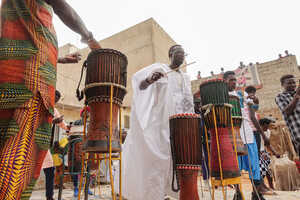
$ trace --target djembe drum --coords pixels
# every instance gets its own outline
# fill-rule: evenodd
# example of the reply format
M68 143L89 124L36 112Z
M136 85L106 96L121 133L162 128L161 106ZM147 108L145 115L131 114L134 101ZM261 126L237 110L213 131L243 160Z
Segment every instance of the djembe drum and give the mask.
M69 140L68 160L68 163L69 171L73 173L80 172L81 170L81 166L83 146L83 139L82 141L83 135L77 134L78 135L73 135L69 136L68 140ZM89 153L89 163L88 161L89 167L90 169L94 170L98 169L99 164L100 164L99 160L95 159L95 154L91 153L90 155Z
M173 166L174 174L176 170L178 184L180 187L180 200L184 200L199 199L197 189L197 177L198 171L201 167L202 155L202 141L200 132L201 120L200 116L196 114L178 114L170 117L170 139L171 147L173 162ZM174 187L174 183L172 188L174 191L178 191Z
M126 93L127 69L127 59L125 55L118 51L110 49L98 49L90 53L87 59L87 68L85 86L84 92L86 97L86 101L90 108L90 123L88 128L87 139L84 149L88 152L94 152L105 153L109 152L110 126L110 113L111 91L111 86L113 86L112 109L112 132L111 145L112 152L120 152L121 148L120 146L118 126L118 113L124 97Z
M229 95L229 101L232 106L232 110L231 111L232 115L232 119L234 132L236 143L237 153L239 156L246 155L247 155L247 149L243 142L241 138L240 131L240 130L242 123L243 118L242 117L242 113L240 105L240 101L239 97L233 95Z
M232 105L229 104L229 95L227 83L226 83L221 79L213 79L200 84L200 93L203 105L201 109L204 116L204 120L205 124L211 135L211 176L217 179L223 179L239 177L240 173L238 166L236 155L232 143L233 143L231 134L231 113ZM220 163L222 168L220 170ZM217 134L218 136L218 143L217 140Z

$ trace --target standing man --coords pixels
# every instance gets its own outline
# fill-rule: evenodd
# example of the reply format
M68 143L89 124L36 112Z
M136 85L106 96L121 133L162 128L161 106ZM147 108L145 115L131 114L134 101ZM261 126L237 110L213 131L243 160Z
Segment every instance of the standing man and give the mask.
M252 200L264 200L262 188L259 187L261 183L260 169L259 164L258 151L254 135L253 130L250 124L252 122L250 118L250 110L252 109L253 101L252 99L247 98L248 94L241 91L236 91L236 83L237 81L235 76L235 72L231 71L224 72L223 78L228 84L229 93L232 95L238 96L240 99L243 120L242 125L240 131L243 142L247 147L248 155L238 157L240 170L244 170L248 171L250 180L253 180L253 185ZM234 200L242 200L242 196L240 190L238 186L236 186L236 192L234 196Z
M49 147L51 134L51 124L54 113L54 109L56 74L56 66L57 62L64 62L66 59L57 59L57 43L56 36L52 22L52 12L53 10L64 23L75 32L81 35L82 41L87 43L93 49L100 48L99 44L94 40L92 35L85 26L81 19L65 0L2 0L1 11L0 65L1 76L0 77L0 200L29 199L36 181L39 176L43 161Z
M123 149L123 158L124 162L123 167L123 182L124 190L123 195L130 200L163 200L166 195L171 195L172 160L170 146L170 140L169 117L175 114L182 113L194 113L193 97L191 91L191 83L188 75L177 69L184 61L184 49L179 45L174 45L169 50L169 57L171 61L170 65L158 63L153 64L135 73L132 79L133 97L131 116L131 128L125 141ZM189 194L197 197L188 199L199 199L198 194ZM165 73L173 71L167 74Z
M299 157L300 155L300 88L299 84L297 87L294 75L289 74L281 77L280 82L281 80L281 84L284 89L284 91L276 96L275 101L279 108L288 127L291 134L291 138L296 151Z

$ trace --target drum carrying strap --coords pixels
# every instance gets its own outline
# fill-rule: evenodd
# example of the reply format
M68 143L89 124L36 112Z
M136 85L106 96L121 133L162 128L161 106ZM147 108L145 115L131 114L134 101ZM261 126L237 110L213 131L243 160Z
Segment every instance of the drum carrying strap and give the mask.
M83 96L83 91L79 89L80 87L81 82L83 75L84 68L85 70L87 67L87 62L86 60L83 64L81 71L81 74L77 89L76 90L76 96L79 101L80 101L82 100L84 95Z
M170 135L170 140L171 148L172 160L173 166L172 181L172 189L174 192L178 192L180 189L180 187L178 177L176 166L176 156L174 146L174 141L171 133ZM177 190L175 187L175 179L176 177L177 186Z

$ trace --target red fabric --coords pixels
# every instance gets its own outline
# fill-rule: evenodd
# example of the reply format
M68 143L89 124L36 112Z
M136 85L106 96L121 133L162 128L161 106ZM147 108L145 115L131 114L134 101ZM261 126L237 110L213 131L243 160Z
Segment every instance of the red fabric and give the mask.
M85 110L85 108L83 108L82 110L81 108L80 115L82 118L82 115ZM86 109L89 114L90 111L90 107L87 106Z

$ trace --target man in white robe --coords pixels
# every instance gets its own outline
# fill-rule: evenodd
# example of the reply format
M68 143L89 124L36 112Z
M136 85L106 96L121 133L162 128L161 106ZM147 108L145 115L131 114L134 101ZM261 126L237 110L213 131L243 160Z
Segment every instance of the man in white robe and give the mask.
M170 47L169 54L172 63L169 65L159 63L153 64L135 73L132 79L133 95L133 100L131 108L131 127L123 147L123 164L122 168L123 180L123 196L131 200L163 200L166 195L172 196L177 195L171 192L172 170L172 160L170 146L169 116L180 113L194 113L193 98L191 90L191 83L188 75L179 70L166 74L174 69L178 68L184 61L184 52L180 44ZM118 185L118 177L115 184Z

